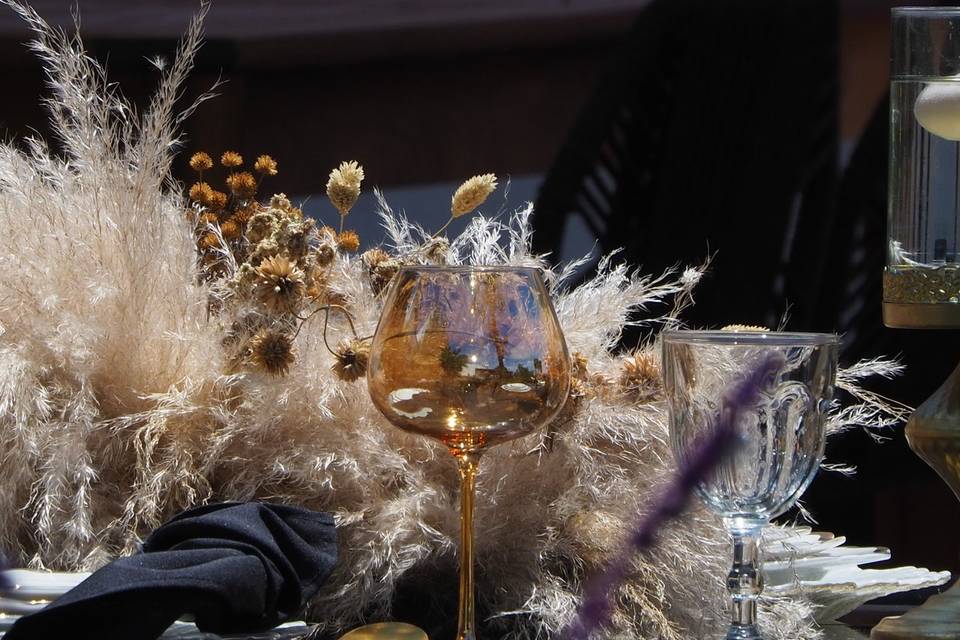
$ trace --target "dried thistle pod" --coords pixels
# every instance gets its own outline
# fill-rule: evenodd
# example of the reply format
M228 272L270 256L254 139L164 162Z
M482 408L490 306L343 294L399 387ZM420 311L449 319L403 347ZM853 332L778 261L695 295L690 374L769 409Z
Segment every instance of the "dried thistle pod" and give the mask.
M234 240L240 237L241 234L240 225L233 221L228 220L220 226L222 236L228 240Z
M213 190L207 182L197 182L190 187L189 192L189 199L194 202L204 206L208 206L210 201Z
M400 266L400 262L385 251L379 248L375 248L367 251L360 257L367 269L370 280L371 288L375 295L379 295L387 287L399 270Z
M390 254L378 247L370 249L361 254L361 260L367 269L372 269L385 262L391 259Z
M446 238L442 237L428 239L423 249L424 255L431 264L439 265L443 265L447 264L447 259L449 254L450 244Z
M640 401L647 401L656 397L662 390L662 377L660 368L653 354L646 352L640 352L623 359L619 380L619 384L622 391Z
M257 269L258 279L255 286L255 293L260 303L274 313L293 313L299 305L303 297L305 288L304 273L296 265L284 256L275 256L263 259Z
M255 202L247 205L239 207L233 214L233 218L240 224L247 224L258 211L258 206Z
M336 256L336 252L333 245L326 243L322 243L317 246L314 256L316 264L321 267L325 267L331 264L334 260Z
M260 155L256 160L254 164L254 170L263 175L270 176L275 176L278 172L277 163L270 155Z
M309 239L312 228L312 224L305 224L313 221L308 219L303 223L297 223L294 228L289 230L285 243L286 250L289 256L299 261L306 255L309 249Z
M198 242L198 247L202 250L207 250L216 248L221 245L220 239L216 233L212 231L209 231L202 235Z
M335 362L332 369L339 379L349 382L353 382L365 375L369 363L370 345L369 341L355 338L341 341L335 352Z
M359 249L360 243L360 239L357 233L351 230L341 231L337 236L337 246L343 251L351 253L355 252Z
M293 347L293 337L285 331L274 329L262 329L253 336L249 343L247 358L254 367L265 373L276 376L282 376L287 374L290 367L296 359Z
M613 388L613 379L604 372L590 372L588 365L588 360L581 352L575 352L571 357L571 378L570 397L576 400L580 398L594 398L607 396Z
M215 211L223 210L226 207L228 199L226 194L215 190L210 194L208 204L209 208Z
M189 166L195 171L202 174L202 172L211 169L213 166L213 159L205 152L197 152L192 155L189 161Z
M237 167L243 164L243 157L237 152L228 150L223 153L220 159L222 166L229 168Z
M207 231L208 225L219 223L219 218L217 214L210 211L206 211L197 217L198 231Z
M243 199L247 199L251 198L255 195L257 187L257 179L249 172L244 171L232 173L226 179L227 188L236 196Z

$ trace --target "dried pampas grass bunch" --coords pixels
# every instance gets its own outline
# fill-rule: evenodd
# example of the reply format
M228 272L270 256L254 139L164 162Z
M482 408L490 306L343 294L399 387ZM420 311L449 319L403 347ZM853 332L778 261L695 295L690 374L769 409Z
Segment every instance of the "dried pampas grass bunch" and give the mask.
M64 154L53 154L40 140L0 144L0 328L0 551L21 564L58 569L90 569L135 548L146 533L183 508L209 501L264 499L332 511L343 543L339 567L309 614L332 629L387 616L400 592L435 594L437 575L454 572L458 527L455 466L438 445L388 426L371 404L361 377L384 289L402 263L505 264L543 267L574 360L575 386L564 411L546 431L487 453L480 473L477 524L478 590L485 635L509 638L553 638L573 617L585 578L602 567L650 495L666 483L671 467L656 341L626 355L614 351L624 327L642 322L676 326L703 268L645 278L607 256L592 279L572 290L567 283L581 262L553 270L530 250L530 207L502 221L476 214L453 240L430 233L392 211L378 193L388 246L354 256L360 240L342 227L359 191L363 168L348 162L333 172L327 188L342 229L315 228L284 196L255 204L251 182L277 173L276 161L262 155L245 175L239 154L225 152L219 161L233 172L227 195L200 179L185 201L169 178L178 125L193 107L178 114L173 107L200 42L202 13L192 23L149 108L139 117L107 81L103 67L86 55L79 39L52 29L28 6L6 0L31 26L50 80L52 121ZM611 621L616 637L682 640L717 635L725 617L726 534L715 517L700 509L663 533L659 553L634 559ZM894 364L875 360L843 371L839 382L856 397L854 405L834 410L833 431L859 424L882 428L901 417L881 399L859 389L861 377L896 373ZM808 603L768 597L764 619L770 638L817 638ZM492 174L468 180L452 201L452 221L479 206L497 184ZM200 152L189 159L196 172L211 171L214 158Z

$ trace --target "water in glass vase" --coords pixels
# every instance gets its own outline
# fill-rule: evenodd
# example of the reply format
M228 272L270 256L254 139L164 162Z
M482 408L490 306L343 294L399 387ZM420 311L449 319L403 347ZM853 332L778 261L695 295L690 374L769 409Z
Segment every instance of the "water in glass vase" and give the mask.
M960 106L960 80L938 80L896 79L891 84L891 122L887 267L884 276L884 305L952 305L960 303L960 267L958 251L960 244Z

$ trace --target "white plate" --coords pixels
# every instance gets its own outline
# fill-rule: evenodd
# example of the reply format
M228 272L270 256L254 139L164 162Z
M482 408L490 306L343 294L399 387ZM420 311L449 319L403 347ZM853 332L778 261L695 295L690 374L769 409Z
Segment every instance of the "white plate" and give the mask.
M56 598L70 590L92 574L85 572L75 572L71 573L57 572L47 572L22 569L13 569L6 572L7 577L13 584L13 588L5 594L5 598L24 601L44 599L51 600Z
M232 639L241 640L291 640L302 637L309 628L307 624L301 621L290 622L279 626L272 630L255 634L244 634L219 636L215 634L201 632L192 624L177 621L160 638L167 640L228 640ZM0 639L19 617L0 614Z
M51 600L31 600L33 601L17 600L8 598L0 597L0 613L5 614L18 616L31 614L41 609L51 602Z
M808 527L790 529L770 525L763 533L764 572L767 593L785 596L802 596L818 606L815 616L818 622L826 623L843 616L868 601L882 596L944 584L950 579L950 572L936 572L910 566L885 569L861 569L862 565L888 560L891 555L888 549L880 548L842 547L846 539L829 533L812 532Z

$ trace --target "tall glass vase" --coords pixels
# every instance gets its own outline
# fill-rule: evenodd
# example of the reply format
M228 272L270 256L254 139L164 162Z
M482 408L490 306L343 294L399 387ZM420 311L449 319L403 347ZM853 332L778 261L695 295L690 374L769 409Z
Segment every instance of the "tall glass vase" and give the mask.
M884 322L890 327L924 329L960 328L960 7L909 7L892 10L891 115L887 247L883 307ZM914 452L932 467L960 499L960 366L944 384L914 412L906 428L907 439ZM960 639L960 587L956 586L903 616L883 620L870 634L874 640ZM940 523L922 523L932 528ZM945 357L957 357L946 350Z
M887 245L883 306L885 324L892 327L913 328L960 327L960 8L909 7L893 9Z

